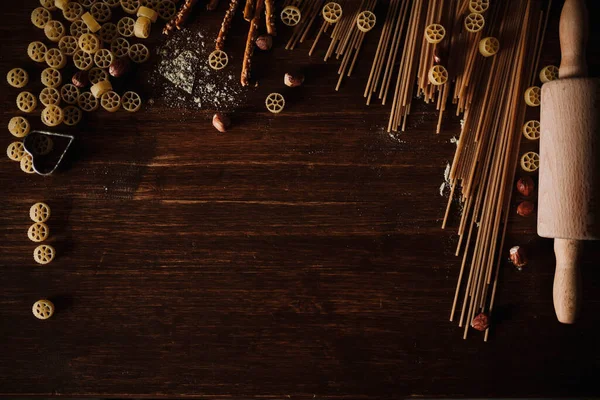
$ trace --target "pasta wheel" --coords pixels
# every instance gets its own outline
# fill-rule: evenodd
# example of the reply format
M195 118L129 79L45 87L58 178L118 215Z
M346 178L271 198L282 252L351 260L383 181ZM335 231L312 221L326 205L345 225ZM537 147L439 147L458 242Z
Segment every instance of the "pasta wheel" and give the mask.
M80 36L86 33L89 33L89 30L87 26L83 20L77 20L72 23L70 27L70 32L71 36L73 36L78 39Z
M485 18L481 14L475 13L471 13L466 17L464 21L464 25L467 31L474 33L478 32L484 28L485 22Z
M55 0L55 4L56 8L64 11L68 5L70 0Z
M67 35L60 39L58 46L58 47L63 54L67 56L73 56L73 55L78 49L78 42L77 38L73 36Z
M141 107L142 102L140 96L136 93L131 91L127 91L129 92L124 93L121 99L121 104L124 109L129 112L137 112Z
M435 86L443 85L447 82L448 78L448 73L445 67L440 65L434 65L429 71L428 75L428 79L431 84Z
M125 37L130 37L134 35L134 28L136 23L134 19L129 17L122 17L117 24L118 33Z
M156 10L159 16L164 20L169 20L173 18L177 12L177 7L175 3L169 0L163 0L158 3Z
M44 43L37 41L30 43L27 51L28 55L33 61L38 62L45 62L45 54L47 50L47 48Z
M64 25L60 22L55 20L51 20L45 25L44 30L46 36L50 41L54 42L58 42L65 34L65 29Z
M48 87L57 88L61 85L62 81L62 76L59 70L52 68L47 68L42 71L41 76L41 81L44 86Z
M128 54L132 61L136 63L144 63L149 59L150 55L148 48L144 44L137 43L131 46L130 46Z
M91 16L92 15L96 21L104 23L110 20L112 16L112 12L109 6L103 2L94 3L90 9Z
M94 85L102 81L105 81L109 79L107 73L103 69L95 67L96 68L92 68L89 72L89 80L92 85Z
M49 318L53 315L55 308L52 302L48 300L43 299L35 302L32 308L32 311L35 317L42 320L45 320Z
M66 20L72 22L76 20L83 14L84 10L81 4L78 3L74 1L67 3L67 5L63 11L63 15Z
M295 6L287 5L282 11L280 16L283 23L288 26L295 26L300 22L301 18L301 12L299 8Z
M80 94L78 100L78 104L81 109L86 112L90 112L94 111L98 108L99 104L98 100L92 94L92 93L86 91Z
M73 58L73 62L76 67L80 70L86 71L90 69L93 65L93 56L87 53L80 49L74 53Z
M60 96L65 103L70 104L76 104L79 94L79 89L74 85L70 83L63 85L60 91Z
M100 39L105 43L110 43L117 38L119 34L118 32L117 25L114 24L109 22L102 25L102 27L98 34L99 34Z
M335 2L329 2L323 7L322 11L322 15L325 21L331 24L335 24L342 17L343 11L341 5Z
M40 0L40 5L50 11L52 11L56 10L55 4L54 0Z
M81 120L82 116L82 113L80 109L74 106L68 106L64 108L63 112L64 116L64 120L63 121L65 125L70 126L74 126L78 124Z
M91 8L92 5L98 1L99 0L79 0L83 7L87 9Z
M104 94L112 90L112 86L109 80L103 80L93 85L90 90L93 96L98 99L99 98Z
M28 84L29 78L27 72L21 68L14 68L8 72L7 77L7 82L13 87L18 88L22 88Z
M128 57L130 44L129 43L126 39L122 38L116 38L111 44L111 50L116 57L119 58L126 56Z
M139 0L120 0L121 6L124 11L129 14L136 14L136 13L140 6L140 4Z
M23 158L26 153L25 152L24 147L22 142L13 142L8 146L7 150L7 154L8 158L14 161L19 161Z
M22 92L17 96L16 103L18 108L22 111L27 113L31 113L35 110L37 106L37 102L36 98L32 93L28 92Z
M91 33L87 33L82 35L79 39L78 42L80 49L89 54L95 54L101 47L101 41L97 35Z
M113 54L110 50L106 49L102 49L100 50L94 54L94 61L97 67L102 68L108 68L115 58Z
M106 110L110 112L115 112L119 109L121 105L121 101L120 97L116 92L112 91L108 91L101 96L101 100L100 102L102 107Z
M24 137L28 135L30 131L30 124L26 118L19 116L10 119L8 127L9 132L14 136L18 138Z
M32 138L31 144L32 148L32 153L35 155L45 155L51 152L53 148L53 142L51 138L46 135L37 135ZM37 222L43 222L42 220Z
M536 171L539 167L539 163L540 159L538 154L534 152L529 152L524 154L521 158L520 162L522 169L528 172L532 172Z
M106 4L111 8L115 8L120 6L120 0L103 0L105 4Z
M154 23L157 21L158 17L158 13L152 9L148 7L144 6L141 6L138 10L136 15L139 17L144 17L148 19L152 22Z
M40 103L45 106L55 105L59 105L61 97L59 92L56 88L44 87L41 91L39 97Z
M357 17L356 23L359 30L363 32L367 32L371 30L375 26L376 22L376 18L375 14L370 11L362 11Z
M209 64L212 69L217 70L223 69L228 63L228 56L224 51L220 50L214 50L209 56Z
M275 114L279 113L284 109L285 105L285 100L283 96L281 94L277 93L272 93L267 96L265 103L266 107L270 112Z
M55 255L55 250L52 246L48 245L40 245L36 247L33 253L34 260L41 265L45 265L49 263L54 259Z
M440 24L431 24L426 27L425 33L425 37L428 43L432 44L436 44L441 42L444 38L446 33L445 28Z
M479 53L485 57L489 57L495 55L499 50L500 44L498 40L494 37L486 37L479 42Z
M86 26L91 33L95 33L101 29L101 25L97 22L95 18L90 12L86 12L81 17Z
M31 21L36 28L44 29L46 25L50 20L51 18L51 14L48 10L48 9L41 7L37 7L39 8L34 9L31 15Z
M470 0L469 5L469 9L471 13L475 13L480 14L486 11L489 7L489 0Z
M149 37L150 36L151 26L151 20L143 16L140 16L136 21L134 27L134 34L136 37L144 39Z
M540 126L540 122L536 120L531 120L527 122L526 122L523 127L523 135L529 140L536 140L540 138L540 134L541 130Z
M21 159L20 162L20 167L22 171L26 173L31 174L35 173L35 171L33 167L33 159L31 155L26 153L25 153Z
M43 123L48 126L53 127L57 126L61 124L64 118L63 112L61 108L55 105L50 105L45 108L42 112L41 118Z
M46 222L50 218L51 212L50 208L47 204L42 202L39 202L32 205L30 209L30 217L33 222L41 223Z
M559 78L559 70L556 66L552 65L548 65L541 70L539 76L542 83L546 83L555 80Z
M61 69L65 67L67 62L66 56L57 48L49 48L45 55L46 62L49 67L57 69Z
M540 88L536 86L532 86L526 90L524 95L526 104L531 107L536 107L540 106L541 102L541 90Z

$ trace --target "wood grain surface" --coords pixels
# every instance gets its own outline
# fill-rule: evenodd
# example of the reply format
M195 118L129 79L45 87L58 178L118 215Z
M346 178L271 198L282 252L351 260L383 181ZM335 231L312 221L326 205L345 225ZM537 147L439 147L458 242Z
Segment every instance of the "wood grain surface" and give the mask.
M459 119L447 116L442 134L435 136L436 113L416 100L408 131L393 138L386 133L388 106L365 106L362 95L379 34L369 33L353 76L335 93L337 63L307 56L307 44L289 53L282 48L290 30L281 29L272 52L256 54L255 69L261 85L248 91L244 105L235 112L232 131L221 135L210 125L213 110L171 109L160 98L137 114L97 112L86 117L62 171L48 178L23 174L17 164L2 156L0 165L0 395L43 395L126 397L291 398L391 398L431 396L568 396L596 394L600 357L596 329L600 312L600 245L586 242L582 264L584 304L579 322L572 327L557 323L552 304L553 242L535 236L536 218L511 217L507 245L526 245L531 263L520 272L506 263L502 269L494 325L489 344L474 332L464 341L459 327L447 320L461 260L453 256L456 240L457 210L453 210L450 230L440 229L447 199L438 194L445 167L456 149L450 139L459 133ZM35 78L41 69L26 57L27 43L44 37L28 20L36 0L3 3L3 22L0 27L0 71L23 65ZM35 245L27 239L30 205L44 200L52 207L51 242L59 257L47 267L36 266L31 255ZM247 25L238 14L228 42L232 72L239 76ZM192 14L190 29L204 29L214 38L227 5L222 1L215 13L198 6ZM555 4L542 64L559 62L557 26L560 4ZM2 125L17 113L14 100L19 90L3 85L0 94ZM265 112L264 99L271 91L282 91L288 100L286 111L276 117ZM33 302L46 296L58 309L52 319L40 322L30 313ZM283 74L299 67L307 74L306 85L296 90L283 88ZM146 76L154 66L151 60L128 85L153 98ZM600 58L597 49L590 49L590 76L599 76ZM4 149L14 139L5 129L0 141ZM155 28L149 43L154 46L164 40ZM593 23L590 43L599 43L598 28ZM598 15L599 5L594 2L589 15ZM525 142L522 150L535 150L537 145ZM40 128L38 113L30 119ZM383 16L383 2L375 11Z

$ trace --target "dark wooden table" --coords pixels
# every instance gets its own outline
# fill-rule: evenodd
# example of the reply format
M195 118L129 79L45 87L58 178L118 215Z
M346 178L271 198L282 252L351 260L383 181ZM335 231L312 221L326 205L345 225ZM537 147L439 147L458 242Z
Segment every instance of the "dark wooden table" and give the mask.
M562 326L556 320L552 305L553 243L535 236L535 219L511 218L507 245L526 244L532 261L521 273L506 263L501 275L494 328L488 344L475 332L463 341L460 328L447 320L461 259L452 256L456 241L456 210L447 231L440 228L447 199L438 193L446 163L452 160L455 147L449 139L460 132L457 118L446 117L443 134L436 135L433 109L416 101L409 131L394 139L385 132L388 106L365 107L362 94L378 35L369 35L355 73L336 94L337 63L307 56L307 44L292 52L283 50L284 31L271 54L257 54L260 86L249 91L243 106L234 115L234 129L222 135L209 123L214 110L169 109L160 98L137 114L97 112L89 116L76 134L76 142L63 171L47 178L22 173L17 163L0 158L0 393L7 396L32 395L147 397L204 396L212 398L384 398L414 396L534 396L599 394L600 353L597 336L600 296L599 245L589 242L583 264L585 307L577 326ZM0 34L2 75L14 66L24 66L36 78L40 69L27 58L26 47L31 40L43 40L43 33L30 25L29 16L37 1L4 3ZM58 258L48 266L37 266L32 259L34 244L27 239L30 205L45 200L54 213L49 223ZM285 112L275 117L264 111L263 100L270 91L283 90L282 73L299 66L307 71L306 85L297 90L284 90L289 102ZM246 25L239 21L228 40L234 74L239 75ZM225 4L216 13L196 10L190 26L216 34ZM557 24L560 4L554 6L543 63L558 63ZM51 320L39 321L30 314L33 302L45 296L55 302L57 311ZM18 113L13 101L19 90L1 86L2 124ZM143 79L153 63L142 68L133 84L148 98L154 95ZM600 61L597 51L590 58L593 73L598 76ZM5 129L0 142L4 149L13 139ZM164 40L155 28L151 46ZM599 43L595 25L592 43Z

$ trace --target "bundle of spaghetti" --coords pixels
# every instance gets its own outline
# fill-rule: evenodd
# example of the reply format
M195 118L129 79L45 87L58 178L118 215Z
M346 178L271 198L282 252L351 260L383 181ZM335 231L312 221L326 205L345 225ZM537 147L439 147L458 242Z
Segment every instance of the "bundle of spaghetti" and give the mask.
M347 43L347 39L351 31L356 25L356 19L362 8L366 0L360 2L349 0L344 5L344 11L340 20L335 26L330 35L331 41L323 61L327 61L333 54L335 52L339 59L339 49L342 47L343 43Z
M299 6L302 17L299 23L295 26L292 34L286 45L285 49L289 50L293 50L298 43L303 43L321 10L324 0L306 0Z
M321 26L314 40L313 44L310 49L308 53L310 57L313 53L319 41L323 34L327 32L332 25L334 25L334 23L329 22L324 19L323 20ZM347 2L346 0L340 0L336 3L340 5L340 6L342 10L346 10L347 5L346 7ZM352 1L353 0L349 0L347 1ZM348 11L343 11L346 12ZM337 25L337 20L336 23Z

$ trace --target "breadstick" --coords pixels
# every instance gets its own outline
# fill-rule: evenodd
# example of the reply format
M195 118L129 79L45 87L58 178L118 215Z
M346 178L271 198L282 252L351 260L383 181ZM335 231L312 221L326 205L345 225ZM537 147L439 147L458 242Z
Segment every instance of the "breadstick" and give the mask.
M265 5L266 23L267 33L272 36L276 36L277 35L275 23L274 6L274 0L265 0Z
M220 0L210 0L206 7L208 11L213 11L217 8L219 1Z
M255 0L246 0L246 2L244 10L244 18L246 21L250 21L253 19L255 6Z
M242 68L241 77L240 81L242 86L248 86L250 77L251 69L251 59L254 51L256 38L257 38L261 15L264 7L264 0L257 0L256 5L254 16L251 21L247 39Z
M216 50L223 50L225 45L227 34L231 26L231 24L239 3L239 0L230 0L229 7L225 14L218 36L216 40L215 47Z
M168 35L172 30L177 29L179 30L190 14L191 10L198 0L186 0L174 18L169 21L166 25L163 30L163 35Z

